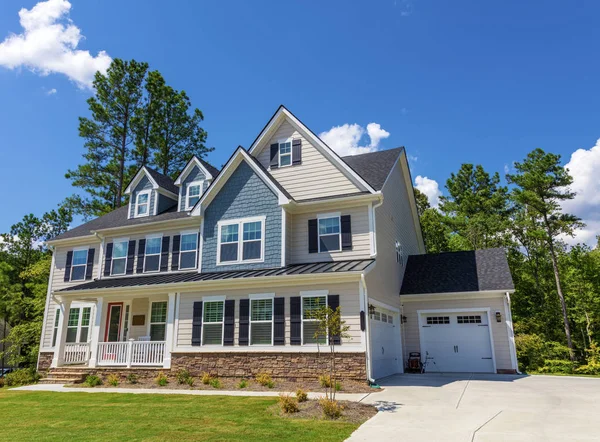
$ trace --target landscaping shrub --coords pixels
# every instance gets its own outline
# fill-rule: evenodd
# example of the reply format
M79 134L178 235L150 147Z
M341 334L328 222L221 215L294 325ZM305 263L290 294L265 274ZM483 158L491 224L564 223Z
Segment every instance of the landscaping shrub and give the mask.
M323 411L325 417L331 419L335 419L339 418L342 414L343 408L337 401L329 399L323 398L319 400L319 404Z
M537 334L516 334L515 339L517 353L520 369L525 372L530 371L539 371L545 364L545 360L565 360L569 359L569 351L567 347L559 342L551 341L547 341L541 336Z
M238 388L242 389L246 388L248 384L247 380L243 379L239 382L238 387Z
M39 382L40 376L34 368L25 368L16 370L10 373L5 376L4 381L7 386L16 386L32 384Z
M544 365L537 370L541 373L546 373L550 374L554 373L563 374L572 374L575 369L575 365L572 361L568 360L560 360L562 359L555 360L552 359L544 361Z
M194 385L195 380L194 379L191 375L187 380L187 383L189 387L193 387Z
M168 383L168 379L166 375L161 371L156 378L155 381L157 385L163 387L167 385Z
M274 388L275 384L272 379L270 375L266 373L261 373L256 376L256 382L262 386L265 386L269 388Z
M110 374L107 379L108 384L115 387L119 385L119 380L120 380L118 376L114 374Z
M335 384L335 390L338 392L342 390L342 384L340 382L336 381Z
M205 372L204 372L201 377L201 380L204 385L209 385L211 381L213 378L209 373Z
M128 383L133 384L137 384L138 382L138 377L135 373L131 373L127 375L126 379Z
M191 374L185 369L184 369L177 371L176 378L179 385L189 384L189 379L192 378Z
M600 363L597 363L591 362L587 364L579 367L575 369L575 373L577 374L594 375L600 375Z
M299 403L307 401L308 399L307 393L302 389L298 389L296 392L296 396Z
M282 411L287 414L294 413L299 412L298 401L297 399L292 397L288 394L280 394L279 399L279 404Z
M223 386L222 385L220 381L217 377L213 377L210 382L210 386L216 389L219 389Z
M85 380L84 384L89 387L93 387L98 386L102 384L102 381L98 376L94 375L88 375Z
M319 383L323 388L327 388L331 387L332 383L331 384L331 379L330 375L327 374L319 376Z
M0 378L0 388L3 388L5 384L5 382L4 378Z

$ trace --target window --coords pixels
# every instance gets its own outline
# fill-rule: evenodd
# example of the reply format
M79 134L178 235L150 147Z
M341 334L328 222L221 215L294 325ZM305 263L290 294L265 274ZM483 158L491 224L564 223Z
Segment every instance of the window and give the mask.
M219 223L219 238L217 264L227 264L247 262L261 262L263 260L265 217L223 222L223 224Z
M111 271L111 275L121 275L125 274L127 257L128 240L116 240L113 244L112 266Z
M149 216L149 205L150 191L145 191L143 192L139 192L136 197L135 217Z
M292 151L291 140L283 142L279 142L279 167L290 166L292 163Z
M402 245L397 239L395 243L396 259L398 263L401 263L401 265L404 265L403 253L403 249Z
M159 271L160 265L162 237L151 237L146 239L145 249L144 264L144 272L154 272Z
M341 240L340 215L324 215L318 217L318 236L319 252L324 252L341 251Z
M166 300L161 302L153 302L151 307L150 324L150 336L151 341L164 341L165 339L166 324L167 314L167 304Z
M186 209L192 209L199 200L202 193L203 181L197 181L188 184L187 188L186 199Z
M196 267L197 255L197 251L198 233L186 233L181 235L180 250L180 256L179 269L191 269Z
M71 270L70 281L84 280L86 275L86 271L88 250L86 248L81 250L73 250L72 265Z
M223 328L224 306L224 301L208 301L204 303L203 314L203 324L202 326L203 338L202 345L222 345L223 339Z
M70 308L68 319L66 341L68 343L73 343L77 342L82 343L86 343L88 340L90 324L91 308L89 307L79 308Z
M81 326L80 331L79 342L83 343L88 342L91 316L91 307L85 307L82 309L81 322Z
M450 321L448 316L442 316L438 317L432 316L428 316L426 319L428 325L435 325L450 324Z
M56 344L58 330L60 319L60 309L57 308L55 314L55 318L53 330L52 345L53 348Z
M303 344L326 344L327 340L327 336L320 336L317 340L314 335L318 327L318 323L314 316L314 312L315 312L326 305L326 296L306 296L302 298L302 317L303 339Z
M123 341L127 341L129 334L129 323L130 309L130 305L128 304L126 305L125 306L124 327L123 336Z
M77 336L79 321L79 316L80 312L79 308L70 308L67 327L66 343L73 343L77 341Z
M460 324L481 324L482 322L481 315L470 315L468 316L457 316L457 323Z
M250 345L272 345L273 317L273 301L272 297L267 299L251 299L250 318Z

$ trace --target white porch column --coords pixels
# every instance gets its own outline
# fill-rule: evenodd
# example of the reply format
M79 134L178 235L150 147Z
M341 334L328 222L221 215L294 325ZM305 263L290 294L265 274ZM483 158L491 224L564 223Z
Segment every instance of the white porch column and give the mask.
M62 300L59 305L60 311L59 326L58 326L56 342L51 367L55 368L63 365L64 361L65 343L66 339L68 322L71 303L71 300Z
M98 351L98 346L100 333L100 329L102 321L103 303L103 297L97 298L95 316L92 329L90 345L90 352L89 367L97 367Z
M163 367L167 369L171 369L171 351L173 347L173 342L175 331L174 325L175 319L175 309L176 293L168 293L169 301L168 299L167 318L165 337L165 343L164 352Z

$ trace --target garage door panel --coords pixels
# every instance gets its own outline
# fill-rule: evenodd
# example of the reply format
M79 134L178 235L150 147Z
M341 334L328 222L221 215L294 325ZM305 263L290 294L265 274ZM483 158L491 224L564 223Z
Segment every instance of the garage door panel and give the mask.
M372 375L376 379L392 375L401 371L400 361L401 355L399 321L398 314L384 309L378 309L370 318L371 347L372 363Z

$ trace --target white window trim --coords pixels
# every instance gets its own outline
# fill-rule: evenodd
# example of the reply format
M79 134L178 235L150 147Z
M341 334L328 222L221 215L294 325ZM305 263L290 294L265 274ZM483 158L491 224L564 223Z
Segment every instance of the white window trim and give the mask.
M150 215L150 204L152 191L153 190L149 189L147 190L139 191L136 195L134 207L134 218L137 218L146 217ZM148 195L147 204L146 202L147 208L146 213L144 214L138 214L139 199L141 195Z
M278 140L278 167L280 168L285 167L289 167L293 165L293 138L291 137L287 139ZM289 155L290 159L290 164L286 165L282 165L281 162L281 144L290 142L290 151ZM287 152L285 155L288 156Z
M150 302L149 308L148 321L147 332L147 336L151 336L151 326L154 325L159 324L157 325L164 324L165 326L165 340L166 338L166 326L168 319L169 314L168 309L168 300L167 300L161 299L163 300L155 300ZM166 303L167 305L167 313L165 318L165 322L152 322L152 307L154 303ZM164 342L162 341L151 341L154 342ZM123 309L123 314L125 314L125 309ZM129 315L132 316L134 315Z
M315 291L304 291L300 292L301 298L301 332L302 346L315 347L319 345L326 345L329 341L329 336L327 335L325 339L325 344L309 343L304 343L304 322L315 322L315 319L304 319L304 298L325 297L325 306L329 305L328 302L328 290L317 290Z
M190 197L189 192L189 187L198 185L200 187L200 191L198 196L199 200L202 197L204 180L197 180L192 182L191 182L186 185L185 204L186 210L190 210L196 205L190 205L189 202Z
M69 319L67 316L67 329L71 328L75 328L77 330L76 333L75 341L73 344L77 343L81 343L81 332L83 328L82 324L83 320L83 310L89 307L90 311L89 323L87 326L88 330L88 334L86 342L90 342L91 338L91 333L90 333L92 322L92 310L90 306L82 306L70 307L69 314L70 318L70 310L79 310L77 325L75 326L68 326ZM65 343L66 341L66 335L65 337Z
M50 345L51 348L54 348L56 345L56 341L58 333L58 329L60 326L60 311L61 311L59 307L58 306L55 310L55 315L53 320L52 335Z
M342 251L342 242L341 219L341 212L333 212L335 213L317 214L317 233L318 249L318 253L334 253ZM339 249L326 251L321 251L321 247L320 238L322 236L333 236L336 234L328 234L320 235L320 220L323 219L335 218L338 217L339 231L338 235L339 237Z
M89 247L80 247L78 248L74 248L73 251L73 255L70 272L69 279L69 281L85 281L87 274L86 275L88 260ZM73 265L73 261L75 253L80 251L85 251L86 253L86 260L85 264L83 264ZM82 279L73 280L73 271L74 267L80 267L83 266L85 270L84 271L84 275Z
M275 293L266 293L264 294L253 294L249 295L250 304L249 307L250 308L249 315L249 329L248 334L249 342L249 346L260 347L268 347L273 346L274 340L274 303ZM271 323L271 342L268 344L252 344L252 322L257 323ZM271 300L271 321L266 320L254 321L252 319L252 302L258 300Z
M162 243L163 233L159 234L149 235L145 237L146 240L144 254L143 273L155 273L160 272L160 268L162 263ZM157 255L156 253L150 255L146 252L149 239L155 239L160 238L160 251ZM159 257L158 269L154 270L146 271L146 260L147 256L155 256L158 255Z
M126 238L117 238L113 239L112 244L113 242L113 248L111 258L111 269L110 276L121 276L126 275L127 270L128 256L129 239L128 237ZM113 271L113 266L115 257L114 256L114 247L115 243L119 243L121 242L126 242L127 244L126 253L124 258L125 260L124 270L123 273L115 274ZM116 258L119 259L124 259L122 258Z
M258 217L254 217L230 220L218 221L217 252L217 265L231 265L251 263L260 263L264 262L265 250L265 234L266 216L260 216ZM252 222L261 222L261 255L259 259L243 260L243 224ZM232 225L238 224L238 246L237 261L231 261L221 262L221 232L223 226ZM234 243L225 243L229 245Z
M180 231L180 239L185 235L196 235L196 245L195 252L195 263L194 267L190 267L188 268L182 269L181 264L181 259L182 253L186 253L191 253L191 251L184 251L182 252L181 247L181 240L180 245L178 263L178 270L192 270L196 269L198 265L199 237L199 232L194 230L192 231Z
M209 296L201 298L203 302L202 317L202 327L201 346L216 347L223 346L224 342L224 330L225 308L225 296ZM222 302L223 304L222 321L218 322L206 322L204 317L206 304L211 302ZM221 324L222 333L221 338L221 344L205 344L204 341L205 324Z

